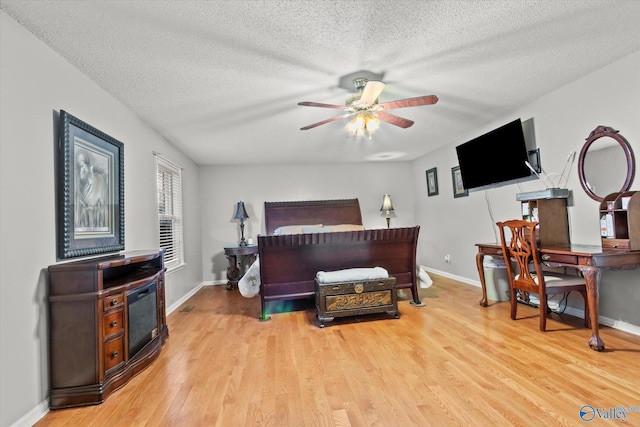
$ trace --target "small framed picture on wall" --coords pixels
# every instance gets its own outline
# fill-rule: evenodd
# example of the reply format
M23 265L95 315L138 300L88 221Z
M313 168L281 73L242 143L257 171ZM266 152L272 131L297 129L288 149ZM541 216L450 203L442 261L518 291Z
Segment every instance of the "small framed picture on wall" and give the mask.
M426 171L426 178L428 194L429 198L431 196L439 195L438 194L437 168L433 168Z
M463 197L468 196L468 190L465 190L462 181L462 177L459 166L456 166L451 169L453 188L453 192L454 198Z

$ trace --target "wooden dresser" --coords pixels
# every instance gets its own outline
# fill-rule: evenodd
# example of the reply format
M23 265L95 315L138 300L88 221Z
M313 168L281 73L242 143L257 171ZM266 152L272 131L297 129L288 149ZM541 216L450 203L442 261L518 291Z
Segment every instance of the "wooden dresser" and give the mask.
M97 404L103 402L110 394L127 383L131 378L155 360L168 336L165 311L164 252L160 250L131 252L110 256L53 265L49 266L49 328L51 409Z

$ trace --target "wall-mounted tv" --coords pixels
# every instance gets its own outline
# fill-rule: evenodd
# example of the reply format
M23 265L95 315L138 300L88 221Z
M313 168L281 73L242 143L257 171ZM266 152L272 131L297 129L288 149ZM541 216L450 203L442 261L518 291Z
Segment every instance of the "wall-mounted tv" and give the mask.
M468 190L489 186L494 186L518 179L532 177L532 172L525 163L529 158L528 153L533 150L528 149L522 120L518 119L456 147L457 155L464 188Z

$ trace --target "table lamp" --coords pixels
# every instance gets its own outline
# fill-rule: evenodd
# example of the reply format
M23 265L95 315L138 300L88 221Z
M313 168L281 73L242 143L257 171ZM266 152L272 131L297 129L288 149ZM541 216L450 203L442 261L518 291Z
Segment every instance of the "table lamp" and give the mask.
M237 204L235 213L233 219L240 219L241 239L238 245L246 247L247 243L244 237L244 219L248 219L249 217L247 213L243 202L239 201Z
M381 208L380 211L385 212L385 215L387 223L387 228L390 228L390 224L391 212L394 211L390 195L386 193L383 197L383 203Z

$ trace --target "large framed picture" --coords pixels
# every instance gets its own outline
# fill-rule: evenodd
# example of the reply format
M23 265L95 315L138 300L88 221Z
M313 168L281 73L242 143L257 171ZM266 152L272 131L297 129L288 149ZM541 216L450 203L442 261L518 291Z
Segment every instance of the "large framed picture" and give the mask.
M433 168L426 171L426 176L428 195L428 197L438 195L437 168Z
M57 200L58 204L58 257L62 259L116 252L124 249L124 148L122 143L70 114L61 110L60 116L58 156L57 160L58 188Z
M453 188L453 192L454 198L463 197L468 196L468 190L464 189L461 172L460 171L460 166L456 166L451 169Z

